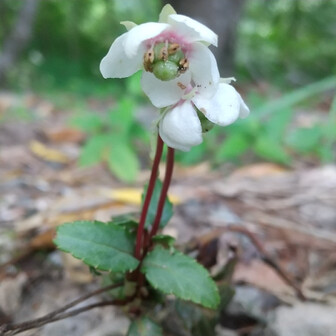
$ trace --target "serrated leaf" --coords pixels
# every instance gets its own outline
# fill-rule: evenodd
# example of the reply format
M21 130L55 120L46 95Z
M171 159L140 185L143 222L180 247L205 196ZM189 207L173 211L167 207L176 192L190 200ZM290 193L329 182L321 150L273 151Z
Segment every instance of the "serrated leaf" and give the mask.
M185 300L189 300L202 305L208 308L215 308L218 306L220 299L217 287L207 270L192 258L178 252L171 253L158 245L153 251L146 256L141 269L152 286L166 294L174 294L175 296Z
M162 182L159 180L157 180L154 189L151 201L150 202L145 224L147 228L148 227L153 224L156 215L158 202L159 202L160 195L162 187ZM168 197L167 197L165 201L165 203L160 223L160 227L163 228L168 222L172 216L173 214L173 206ZM142 196L142 206L144 201L144 197L147 192L147 187L146 185L144 193Z
M121 215L114 217L110 223L115 225L119 225L123 227L128 230L133 230L137 228L138 224L138 223L135 219L131 214L123 214L125 215Z
M97 276L102 276L102 273L98 272L94 267L90 266L89 265L89 270L92 275Z
M134 181L138 173L139 169L139 162L136 154L132 148L128 144L124 142L118 141L111 144L110 154L107 159L108 165L111 171L120 179L126 182L130 182Z
M163 335L162 333L162 329L159 325L155 323L150 319L146 317L144 317L133 321L130 326L128 331L127 336L159 336Z
M135 269L138 265L138 260L133 257L134 245L135 237L121 226L111 224L107 224L100 222L78 221L71 223L64 224L57 228L57 234L54 243L62 250L71 254L85 263L97 269L113 272L124 272Z
M171 247L174 245L176 239L174 237L167 235L160 234L153 237L152 236L152 240L155 244L156 243L160 244L164 246Z

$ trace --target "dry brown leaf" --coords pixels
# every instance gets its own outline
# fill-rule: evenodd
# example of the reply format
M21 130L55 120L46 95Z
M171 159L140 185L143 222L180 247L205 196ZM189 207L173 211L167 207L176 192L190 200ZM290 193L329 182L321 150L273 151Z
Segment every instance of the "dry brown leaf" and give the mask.
M175 179L188 178L201 176L203 178L208 175L209 176L213 174L215 172L211 171L211 167L209 163L210 162L203 162L201 163L196 165L190 166L182 166L178 164L175 164L174 169L174 177ZM163 178L165 169L165 166L162 164L160 168L161 178Z
M59 143L68 142L75 143L79 143L83 141L85 137L85 134L81 131L77 129L71 128L58 128L60 129L55 129L45 130L44 133L48 139L52 142Z
M46 161L61 163L68 163L69 159L65 154L58 150L56 150L46 146L40 142L34 140L30 142L29 147L32 153L36 155L38 157Z
M62 253L62 257L64 264L65 276L73 282L81 284L91 283L93 280L93 276L90 271L88 266L84 264L81 260L75 258L71 255L67 253Z
M245 166L234 171L231 175L231 177L245 177L258 178L268 176L270 176L283 173L288 172L288 169L287 169L282 166L272 163L256 163L258 164L253 164L246 166Z
M273 269L261 261L256 259L247 264L240 262L237 264L234 273L233 280L236 282L242 282L250 284L254 286L265 290L272 293L279 293L287 295L290 294L294 294L293 289L285 283Z
M141 205L141 197L143 190L138 188L121 188L119 189L102 189L101 191L101 195L108 197L114 200L115 201L127 204L140 205ZM181 201L177 196L169 194L169 198L172 203L175 204L179 204L182 202Z
M8 315L12 315L19 309L21 302L21 297L24 287L27 283L28 279L26 274L21 272L14 278L6 278L0 282L0 309Z
M53 229L48 229L48 230L39 234L32 239L29 244L30 247L35 250L44 249L51 249L55 248L55 243L54 245L53 241L55 234L55 229L51 228Z

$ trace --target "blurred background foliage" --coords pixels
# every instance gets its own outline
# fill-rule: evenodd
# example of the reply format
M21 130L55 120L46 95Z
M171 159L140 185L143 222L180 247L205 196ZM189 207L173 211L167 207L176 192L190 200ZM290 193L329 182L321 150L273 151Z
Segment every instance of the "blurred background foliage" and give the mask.
M230 69L238 81L235 85L250 107L252 112L250 117L224 129L216 127L206 135L204 143L187 153L178 152L178 160L184 164L193 164L209 158L214 167L228 161L236 163L263 160L271 161L290 166L300 162L315 164L335 161L336 123L335 75L336 71L336 0L246 0L238 23L234 57L235 69ZM69 124L84 131L87 135L78 164L87 165L106 162L115 175L125 181L133 181L143 161L141 157L151 138L151 133L145 130L147 124L138 118L138 109L149 102L140 89L139 74L124 80L104 80L99 73L99 62L106 53L114 39L125 30L120 21L129 20L139 23L156 20L163 4L158 0L75 0L67 1L45 0L39 2L34 23L32 36L17 63L8 71L6 81L2 83L9 90L20 92L32 91L71 111ZM2 52L22 6L22 1L0 0L0 52ZM90 97L105 102L103 111L96 112L87 101ZM22 111L14 116L25 115Z

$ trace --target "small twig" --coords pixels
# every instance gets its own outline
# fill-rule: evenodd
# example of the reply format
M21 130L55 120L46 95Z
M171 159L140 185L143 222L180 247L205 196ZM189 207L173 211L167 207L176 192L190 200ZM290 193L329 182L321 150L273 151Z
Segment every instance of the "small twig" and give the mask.
M150 233L149 238L152 238L157 232L158 231L162 215L166 199L172 176L174 165L174 149L170 147L168 147L167 159L166 166L166 170L164 179L158 204L156 214L152 228Z
M36 319L16 324L8 324L0 327L0 332L3 332L13 330L17 331L25 328L24 330L35 328L42 325L68 317L65 312L66 311L84 301L94 296L98 295L102 293L119 287L123 285L123 283L117 283L101 288L89 293L82 296L68 304L48 314ZM80 308L68 313L78 312L74 315L81 313ZM92 309L91 307L87 309ZM86 307L93 306L91 305Z
M86 311L96 308L105 306L116 305L118 306L123 305L130 301L130 298L123 300L115 300L103 301L92 304L61 314L52 317L40 319L33 320L13 325L6 325L0 329L1 335L8 336L15 335L24 331L31 329L40 327L44 325L74 316Z

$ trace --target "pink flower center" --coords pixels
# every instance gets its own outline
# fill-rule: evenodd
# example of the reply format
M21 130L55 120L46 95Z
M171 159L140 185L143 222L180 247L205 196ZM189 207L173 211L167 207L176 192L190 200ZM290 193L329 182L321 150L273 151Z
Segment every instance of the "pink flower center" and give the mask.
M188 56L191 51L192 48L190 43L183 37L177 34L176 32L167 30L169 31L165 31L158 35L153 38L147 40L146 43L147 48L149 48L158 43L162 43L168 41L168 43L176 43L180 45L181 49L186 56Z

